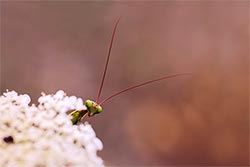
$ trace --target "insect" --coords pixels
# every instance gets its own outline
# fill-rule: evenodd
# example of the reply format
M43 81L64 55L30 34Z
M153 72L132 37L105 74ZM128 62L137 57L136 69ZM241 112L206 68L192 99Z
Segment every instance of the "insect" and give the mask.
M133 85L115 93L109 96L100 102L99 101L104 83L105 78L107 70L110 57L113 43L117 27L120 20L120 18L119 18L116 23L114 29L113 29L107 57L103 74L99 90L95 101L90 100L86 100L85 105L86 105L86 109L84 110L76 110L70 113L72 123L74 124L78 124L81 120L83 118L87 115L91 117L102 112L102 108L101 105L108 101L116 96L117 96L130 90L155 82L167 79L189 74L191 73L183 73L165 76L163 77L151 80L141 83Z

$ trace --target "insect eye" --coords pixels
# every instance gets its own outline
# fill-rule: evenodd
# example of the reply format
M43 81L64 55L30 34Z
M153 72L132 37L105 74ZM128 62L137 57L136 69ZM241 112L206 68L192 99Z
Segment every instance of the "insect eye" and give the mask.
M85 105L88 107L86 108L91 108L92 106L92 101L90 100L86 100Z
M102 107L98 105L97 108L97 112L100 113L102 112Z

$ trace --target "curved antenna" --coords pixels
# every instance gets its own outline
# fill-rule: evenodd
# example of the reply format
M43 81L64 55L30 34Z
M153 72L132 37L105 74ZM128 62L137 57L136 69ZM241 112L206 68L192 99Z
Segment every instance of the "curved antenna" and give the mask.
M151 80L138 84L131 86L118 92L113 94L106 98L98 104L101 105L108 101L114 97L118 95L133 89L149 84L155 82L160 81L166 79L172 78L184 75L188 75L192 73L179 73L181 74L176 74L163 77L157 79Z
M115 34L117 27L118 24L121 18L121 16L117 21L113 30L111 39L109 48L108 52L108 56L107 57L105 66L104 71L102 78L102 79L99 90L96 100L96 103L98 103L99 99L100 98L103 86L106 74L109 61L111 53L111 51L112 47Z

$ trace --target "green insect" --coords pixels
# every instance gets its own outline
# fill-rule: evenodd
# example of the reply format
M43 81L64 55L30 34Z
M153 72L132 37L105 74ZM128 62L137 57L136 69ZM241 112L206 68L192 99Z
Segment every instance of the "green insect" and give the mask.
M166 79L175 77L183 75L187 75L191 73L183 73L171 75L166 76L152 80L147 81L139 84L133 85L115 93L109 96L100 102L99 103L99 98L100 98L104 82L106 74L109 61L110 57L115 34L120 18L119 18L115 25L114 29L113 30L111 39L109 47L108 53L104 70L100 86L99 91L97 97L95 101L90 100L86 100L85 104L86 108L87 109L81 110L76 110L70 113L69 115L71 116L71 120L74 125L79 123L82 119L83 118L87 115L91 117L102 112L102 107L100 106L112 98L120 94L139 87L159 81Z

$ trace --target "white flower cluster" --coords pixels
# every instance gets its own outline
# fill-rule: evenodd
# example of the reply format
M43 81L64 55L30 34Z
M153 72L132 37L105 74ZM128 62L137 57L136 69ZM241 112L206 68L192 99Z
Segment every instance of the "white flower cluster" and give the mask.
M84 109L85 107L81 99L74 96L68 97L63 91L59 91L54 95L48 95L42 94L38 101L39 103L36 107L34 104L30 105L30 97L27 95L18 95L14 90L3 94L0 98L0 166L3 167L55 167L80 167L84 166L88 167L92 167L104 166L102 159L97 156L97 151L102 149L102 142L97 138L93 129L89 124L72 125L70 116L66 112L76 109Z

